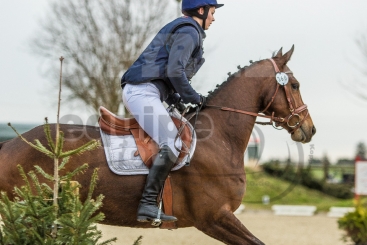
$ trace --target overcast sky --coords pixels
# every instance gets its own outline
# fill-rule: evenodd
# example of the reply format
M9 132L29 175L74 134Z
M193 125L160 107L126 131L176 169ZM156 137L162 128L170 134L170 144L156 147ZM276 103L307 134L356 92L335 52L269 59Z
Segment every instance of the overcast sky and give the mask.
M301 90L304 102L309 106L310 113L317 129L317 133L311 143L303 145L302 149L306 162L309 155L320 158L326 153L332 162L341 157L353 158L358 141L367 143L367 101L361 101L343 88L342 83L352 86L357 81L367 81L367 77L363 77L357 67L366 67L354 40L362 33L367 33L367 1L363 0L306 1L294 0L259 0L255 1L235 0L217 1L226 5L215 12L216 21L207 32L207 38L204 42L206 62L204 66L193 80L193 85L204 94L226 79L228 72L235 72L238 65L248 65L249 61L269 58L274 51L282 47L287 52L294 43L295 51L289 66L301 84ZM37 29L37 22L46 12L47 0L0 0L0 28L1 32L0 49L0 122L43 123L43 117L48 116L54 123L56 116L55 103L58 99L48 90L50 81L41 76L41 65L39 59L30 54L27 44L32 35ZM263 159L285 157L288 153L287 144L290 149L292 157L299 154L296 146L285 131L277 131L271 127L258 127L265 136ZM63 106L60 115L73 113L87 117L84 108L78 109Z

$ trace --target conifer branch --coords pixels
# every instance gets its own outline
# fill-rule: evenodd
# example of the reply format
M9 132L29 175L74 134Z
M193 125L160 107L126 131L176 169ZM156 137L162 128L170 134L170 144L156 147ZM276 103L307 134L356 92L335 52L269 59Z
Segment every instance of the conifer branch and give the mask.
M22 141L23 141L33 148L41 152L47 154L45 155L49 156L49 151L45 148L42 146L41 148L38 144L37 146L38 143L41 144L41 143L37 142L37 139L36 141L36 145L32 143L27 140L20 134L18 132L11 124L12 123L8 123L8 126L12 128L14 132L18 135L18 137L22 139ZM47 150L45 152L44 148L45 149Z
M45 178L51 181L55 180L53 179L55 178L51 175L45 172L42 168L37 165L35 166L34 166L38 173L40 174Z
M43 191L44 189L46 193L52 193L52 191L53 191L51 187L45 183L42 183L41 185L43 189Z
M65 156L62 160L62 162L59 166L59 170L63 170L64 169L66 164L69 162L70 158L70 156L66 157Z
M91 182L88 193L87 200L91 200L92 199L92 195L94 191L95 187L97 183L98 177L98 168L94 169L91 180Z
M101 243L96 244L98 245L107 245L112 243L110 242L116 242L117 240L116 236L115 238L110 239L105 241ZM103 236L99 236L98 239L95 240L97 241Z
M42 195L42 189L38 179L35 173L33 172L35 171L30 171L28 174L28 175L31 179L33 183L33 185L35 188L37 192L37 195L40 196Z
M140 245L142 240L143 236L139 236L136 241L135 241L133 245Z
M84 172L89 166L89 165L85 163L86 164L82 164L84 165L78 167L74 170L73 171L68 173L64 176L60 178L60 181L65 181L72 178L73 177L79 174L84 173Z
M101 146L99 140L92 140L87 143L83 145L76 149L68 151L61 153L59 157L62 158L63 158L76 154L80 155L85 152L93 150Z
M29 189L31 189L31 187L27 176L24 171L23 167L21 165L17 165L17 167L23 180L26 182L26 187Z
M51 158L54 158L55 154L47 149L47 148L43 146L41 142L37 139L35 141L35 145L37 148L37 150L43 153Z
M51 133L50 125L48 123L48 119L47 117L45 118L44 131L45 135L47 139L48 144L52 152L55 152L55 145L52 138Z
M63 158L59 156L63 153L62 152L64 141L64 134L61 130L59 133L59 136L56 149L55 150L55 155L59 158Z

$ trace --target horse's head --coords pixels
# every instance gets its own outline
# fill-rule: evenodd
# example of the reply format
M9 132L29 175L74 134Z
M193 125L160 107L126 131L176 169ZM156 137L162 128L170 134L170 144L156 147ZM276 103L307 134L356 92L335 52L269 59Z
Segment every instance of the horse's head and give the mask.
M294 45L292 48L283 56L281 48L278 52L272 59L262 61L267 68L265 69L270 79L266 79L263 92L265 94L262 107L264 115L265 114L273 117L275 125L283 127L291 134L291 138L295 141L305 143L310 142L312 137L317 132L307 108L302 99L300 91L300 84L286 64L290 59L294 50Z

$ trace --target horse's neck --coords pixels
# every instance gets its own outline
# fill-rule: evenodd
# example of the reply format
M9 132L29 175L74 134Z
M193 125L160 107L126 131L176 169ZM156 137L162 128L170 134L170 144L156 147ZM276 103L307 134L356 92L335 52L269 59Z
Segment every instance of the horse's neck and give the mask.
M208 102L208 105L213 105L232 108L257 113L259 110L261 103L261 82L255 78L246 76L243 71L241 76L237 76L230 79L225 84L221 85L212 97ZM232 112L217 110L214 109L210 111L218 128L215 129L221 131L220 136L227 138L225 140L236 143L232 147L236 147L238 152L244 152L247 146L256 118L253 116Z

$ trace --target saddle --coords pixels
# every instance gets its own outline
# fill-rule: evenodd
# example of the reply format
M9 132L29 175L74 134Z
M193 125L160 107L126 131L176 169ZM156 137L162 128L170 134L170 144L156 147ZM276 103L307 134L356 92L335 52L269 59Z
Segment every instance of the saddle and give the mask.
M135 119L136 118L122 118L117 116L102 106L99 108L100 116L98 122L101 130L110 135L133 135L138 149L134 155L136 156L140 155L143 161L149 169L152 165L155 157L158 153L159 147L157 143L153 141L151 137L143 130ZM191 147L192 139L192 133L186 122L184 122L175 117L171 117L178 130L178 137L181 137L182 143L181 153L179 155L176 164L183 160L188 151ZM164 210L167 215L173 215L173 195L170 176L169 175L164 184L162 199ZM161 229L178 229L174 221L170 223L162 223L160 226Z
M102 131L108 134L113 135L133 135L135 141L138 149L133 156L140 156L147 167L150 168L159 150L159 147L157 143L153 141L151 137L142 129L138 123L135 118L123 118L119 117L111 112L107 109L101 106L99 109L100 114L99 121L99 125ZM182 145L181 152L178 157L176 164L180 162L184 158L191 146L192 138L192 133L187 124L179 119L174 117L171 117L174 123L178 130L178 137L180 137L183 143Z

